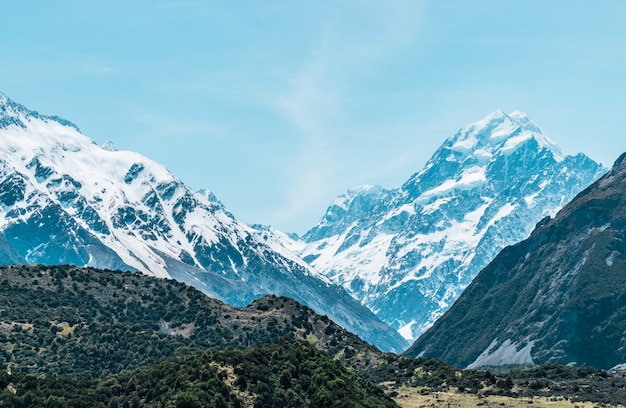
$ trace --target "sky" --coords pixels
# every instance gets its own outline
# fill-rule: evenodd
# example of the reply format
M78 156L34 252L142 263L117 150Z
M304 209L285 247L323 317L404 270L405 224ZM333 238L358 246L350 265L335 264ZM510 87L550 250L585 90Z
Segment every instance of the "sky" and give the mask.
M69 119L98 144L111 140L122 150L134 150L161 163L191 188L212 190L234 215L246 222L272 225L287 232L303 233L316 224L336 196L355 186L372 183L395 189L421 168L443 141L465 125L478 120L496 110L525 112L567 155L582 152L609 167L626 148L624 125L626 104L626 2L619 0L597 2L573 0L481 1L452 0L318 1L70 0L23 0L2 3L0 91L32 110Z

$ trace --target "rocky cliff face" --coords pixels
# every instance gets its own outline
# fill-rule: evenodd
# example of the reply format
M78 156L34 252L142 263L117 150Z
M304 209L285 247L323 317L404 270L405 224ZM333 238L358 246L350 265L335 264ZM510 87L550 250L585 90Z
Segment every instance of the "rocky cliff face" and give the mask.
M514 112L508 115L498 111L477 122L467 125L445 141L422 170L412 176L400 189L387 189L377 186L364 186L349 191L333 202L320 222L304 235L300 254L305 260L335 283L342 285L352 296L409 339L417 337L447 310L483 267L487 265L501 249L527 237L536 223L547 215L553 215L575 195L605 172L601 166L584 155L566 156L524 113Z
M198 288L207 294L232 304L242 306L263 295L272 294L292 297L333 320L384 350L402 351L407 345L402 338L339 287L317 272L297 256L282 247L271 247L259 238L258 231L237 219L211 193L192 191L160 164L134 152L118 151L110 142L101 147L80 133L76 126L65 120L38 114L0 94L0 254L2 263L66 264L138 271L155 276L180 280Z
M488 365L555 363L585 365L606 369L626 362L626 199L626 154L623 154L607 174L581 193L552 219L547 218L539 223L528 239L505 249L481 272L449 311L408 350L406 354L438 357L462 367L478 367Z

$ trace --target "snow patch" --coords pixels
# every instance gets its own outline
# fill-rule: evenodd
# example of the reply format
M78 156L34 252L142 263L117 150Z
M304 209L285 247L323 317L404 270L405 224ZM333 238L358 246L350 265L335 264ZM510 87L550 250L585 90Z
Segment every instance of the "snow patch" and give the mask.
M536 198L539 194L539 192L537 192L523 198L528 208L532 208L536 205L535 200Z
M451 148L453 150L467 155L471 154L475 147L477 143L477 139L474 137L469 137L466 139L460 140L453 144Z
M426 203L432 196L441 196L452 191L461 190L469 190L483 186L487 182L486 173L486 167L474 166L463 171L459 178L455 180L446 180L439 186L425 192L421 196L419 200L420 203Z
M401 336L407 340L411 341L415 340L414 336L413 335L413 327L417 321L413 320L411 322L401 327L398 331Z
M343 234L327 238L307 246L298 254L305 259L315 257L310 263L313 268L328 277L333 283L341 285L359 301L364 301L363 297L359 297L350 286L350 282L357 281L363 283L366 293L368 288L373 288L381 282L382 276L381 271L387 264L387 252L395 235L387 234L379 234L366 245L361 247L360 242L369 235L370 229L361 231L359 239L350 247L339 252L339 250L347 239L352 228L347 228Z
M448 202L453 198L450 197L446 197L438 199L432 203L426 205L422 207L422 209L421 214L426 215L432 214L433 213L440 209L440 207Z
M528 342L525 346L518 350L518 344L512 343L510 339L508 339L504 342L496 350L492 350L497 346L497 339L494 339L484 352L482 352L474 362L467 367L467 369L475 369L484 366L520 365L527 364L534 365L534 364L531 354L535 341Z
M624 363L616 365L609 370L611 371L626 371L626 363Z
M403 213L405 213L409 215L414 215L416 214L415 207L411 204L405 204L393 210L392 211L385 215L385 216L381 221L381 222L395 217Z
M486 149L482 148L484 149L478 149L474 152L474 156L477 160L480 165L484 165L490 161L493 157L493 154Z
M610 255L605 259L607 266L612 267L614 262L614 258L616 254L616 251L612 251Z
M512 153L522 146L526 142L531 139L535 139L535 140L541 148L545 148L552 152L554 159L558 162L563 161L564 157L559 147L549 138L542 133L523 131L520 134L510 138L506 141L501 150L503 154L508 155Z
M489 224L490 226L494 224L500 220L508 216L513 213L513 211L517 208L517 204L506 203L504 206L502 206L498 212L491 220Z

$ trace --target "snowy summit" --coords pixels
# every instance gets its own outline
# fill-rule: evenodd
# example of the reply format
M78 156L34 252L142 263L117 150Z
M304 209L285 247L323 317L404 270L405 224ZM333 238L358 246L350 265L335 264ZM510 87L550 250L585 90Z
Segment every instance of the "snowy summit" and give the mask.
M501 111L496 111L481 120L467 125L443 142L422 170L410 177L402 187L388 190L381 187L358 188L342 195L332 203L319 223L303 236L304 247L300 255L314 267L340 285L408 339L414 339L434 322L455 300L478 272L504 247L525 238L540 219L555 212L605 171L602 167L584 155L564 156L559 148L526 114L516 111L508 115Z
M258 231L237 219L208 191L194 192L168 171L164 166L137 153L117 150L111 142L101 147L79 132L76 126L61 118L40 115L0 95L0 254L6 263L69 264L136 271L164 278L174 278L196 287L211 296L237 306L248 305L252 300L268 294L289 296L323 314L382 349L400 351L408 345L400 336L347 294L343 288L332 283L291 251L266 241Z

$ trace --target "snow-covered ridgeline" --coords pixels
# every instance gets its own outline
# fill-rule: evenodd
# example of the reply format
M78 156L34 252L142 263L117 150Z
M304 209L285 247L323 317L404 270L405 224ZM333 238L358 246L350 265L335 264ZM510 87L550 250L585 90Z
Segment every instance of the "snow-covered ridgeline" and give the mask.
M117 269L130 269L161 277L171 277L195 286L206 293L237 306L242 306L265 294L273 294L289 296L314 309L384 350L402 351L408 344L397 334L325 276L319 273L290 249L266 239L266 233L237 219L208 191L192 191L160 164L137 153L119 150L109 141L101 147L79 132L78 127L63 119L45 116L29 110L0 94L0 258L7 263L67 263Z
M378 186L366 186L350 190L331 204L322 220L303 237L305 244L299 255L335 282L342 285L356 298L401 332L406 339L413 339L431 325L454 301L477 273L504 247L525 238L540 219L553 214L606 170L584 155L568 156L524 114L517 111L508 115L499 110L479 121L465 126L445 141L421 170L413 175L401 188L389 190Z

